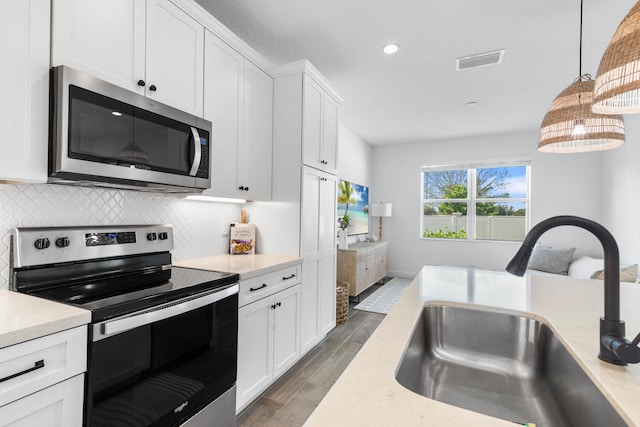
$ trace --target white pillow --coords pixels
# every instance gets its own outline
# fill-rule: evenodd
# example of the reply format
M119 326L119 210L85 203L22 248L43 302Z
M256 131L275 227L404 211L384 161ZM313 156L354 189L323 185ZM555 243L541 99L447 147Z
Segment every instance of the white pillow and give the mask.
M581 279L591 279L594 274L595 273L600 270L603 270L604 266L604 260L587 256L582 256L576 260L571 263L568 270L568 276Z

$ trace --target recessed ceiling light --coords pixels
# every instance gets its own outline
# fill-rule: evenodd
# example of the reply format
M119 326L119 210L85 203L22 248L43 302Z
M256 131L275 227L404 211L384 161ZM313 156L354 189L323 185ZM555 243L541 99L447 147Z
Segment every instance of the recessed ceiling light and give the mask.
M122 113L121 113L117 111L112 111L112 113L111 114L118 117L122 116Z
M465 104L465 106L470 107L474 107L478 105L478 102L476 101L470 101Z
M395 44L387 44L382 49L385 54L390 55L395 54L399 49L399 45Z

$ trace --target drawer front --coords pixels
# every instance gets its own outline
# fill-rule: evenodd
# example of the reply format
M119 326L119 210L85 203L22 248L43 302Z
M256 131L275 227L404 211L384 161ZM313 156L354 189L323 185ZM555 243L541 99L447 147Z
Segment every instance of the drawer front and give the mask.
M0 426L23 427L41 427L45 426L66 427L81 427L83 418L84 375L81 374L13 402L0 408Z
M0 407L28 395L86 371L87 335L87 325L79 327L0 349Z
M272 272L249 279L240 281L239 302L240 307L268 296L301 282L300 271L300 264L294 266L277 270Z

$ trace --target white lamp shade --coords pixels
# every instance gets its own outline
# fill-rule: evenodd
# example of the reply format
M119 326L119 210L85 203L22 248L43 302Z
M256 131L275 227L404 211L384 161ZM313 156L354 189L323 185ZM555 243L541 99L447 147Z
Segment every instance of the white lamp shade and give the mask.
M374 203L370 205L370 209L369 211L371 216L378 217L392 217L392 203L384 203L380 202L378 203Z

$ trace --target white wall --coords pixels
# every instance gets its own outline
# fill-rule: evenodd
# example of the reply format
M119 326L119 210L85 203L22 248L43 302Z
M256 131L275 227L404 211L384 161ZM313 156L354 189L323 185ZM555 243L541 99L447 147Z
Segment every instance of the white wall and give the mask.
M171 224L174 228L174 250L172 254L173 261L227 253L229 246L228 235L223 237L223 232L228 229L230 223L240 220L240 205L189 201L167 194L59 185L37 184L14 185L10 184L0 184L0 290L8 287L10 251L10 230L14 227L32 227L133 224Z
M373 202L372 195L376 196L371 187L371 176L373 152L372 148L367 144L357 135L347 127L340 123L339 128L338 176L341 179L370 187L369 200ZM367 235L348 236L349 243L365 240ZM374 222L376 218L370 219L369 230L369 234L377 233L377 228Z
M598 153L564 155L537 153L538 131L497 135L414 144L373 147L372 192L375 196L393 204L393 216L384 220L384 240L389 240L389 268L391 275L411 277L425 264L474 266L487 269L502 270L519 247L519 243L426 240L421 238L420 222L421 206L420 183L422 165L435 165L514 158L531 158L531 225L551 216L567 214L582 216L597 221L602 221L602 180L601 176L602 154ZM569 227L563 227L548 231L541 239L542 243L558 246L576 246L578 254L601 255L598 241L585 231Z
M624 115L625 123L626 143L623 147L603 153L603 186L604 190L602 195L603 209L603 223L615 237L619 245L621 264L631 264L640 263L640 221L638 217L640 209L640 115Z
M367 144L357 135L347 127L340 123L339 130L338 174L340 179L351 181L362 185L371 186L371 171L373 151L371 147Z

